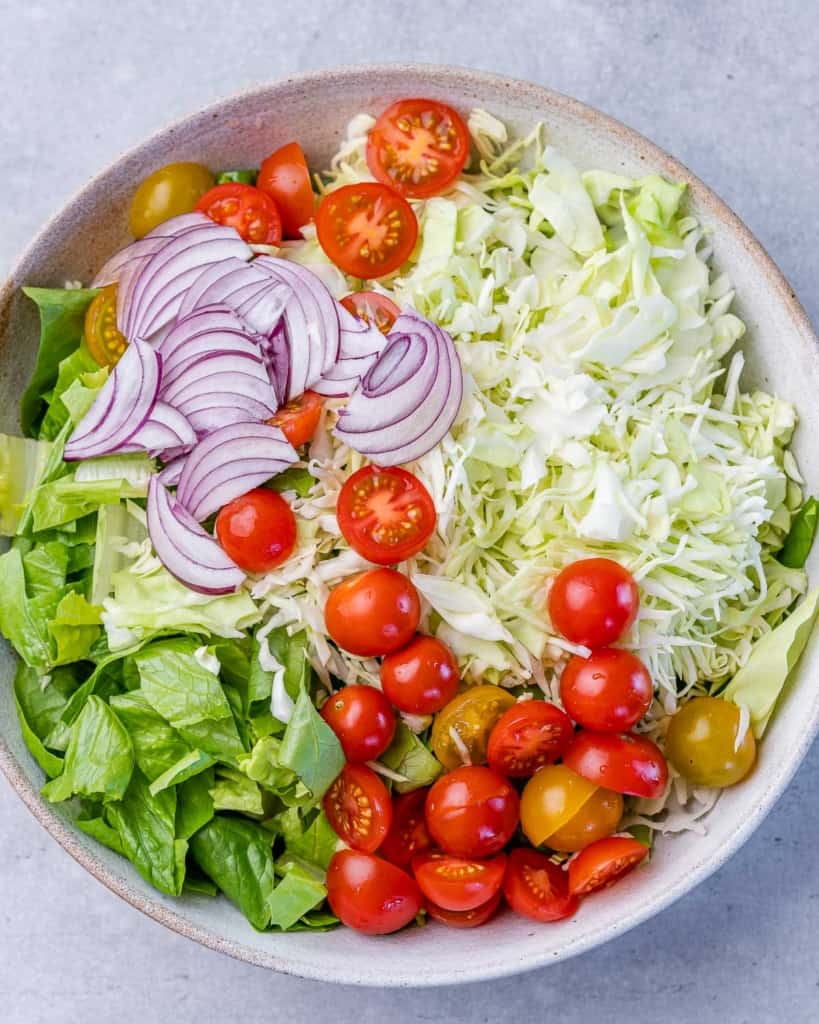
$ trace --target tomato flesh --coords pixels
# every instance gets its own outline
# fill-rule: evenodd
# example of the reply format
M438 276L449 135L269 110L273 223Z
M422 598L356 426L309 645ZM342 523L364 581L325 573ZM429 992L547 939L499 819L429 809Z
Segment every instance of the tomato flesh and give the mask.
M574 721L587 728L602 732L621 732L631 728L648 712L653 696L653 683L646 667L637 657L627 651L614 648L603 648L592 652L588 659L577 656L571 657L564 670L560 684L561 699L566 710Z
M426 715L437 712L455 697L459 682L459 672L457 663L451 650L437 638L418 635L403 649L384 658L381 667L381 681L383 692L397 709L413 714Z
M590 558L571 563L559 573L550 590L548 601L549 614L553 625L568 640L594 649L614 643L629 629L636 617L639 606L639 595L636 582L629 572L616 562L605 558Z
M257 187L275 201L280 215L284 236L293 239L301 238L301 228L312 219L315 203L307 162L299 143L292 142L278 149L262 162L257 181Z
M370 853L375 852L387 836L392 822L392 807L389 794L383 782L370 768L360 764L347 764L324 796L323 808L333 829L340 838L352 848Z
M487 748L487 759L490 767L500 774L514 778L527 778L544 765L553 763L559 759L572 741L574 731L569 717L555 705L541 700L533 700L522 703L517 703L502 715L491 732Z
M370 465L361 468L346 480L339 494L337 505L337 516L340 530L352 548L371 562L382 565L391 565L404 560L419 552L426 544L435 528L436 516L433 500L424 485L412 474L398 467L381 468Z
M277 245L281 242L282 234L281 221L276 204L268 195L256 187L239 183L226 183L213 187L199 199L195 208L217 223L234 228L245 241L252 244Z
M272 425L280 428L291 445L295 448L299 448L308 443L313 437L320 421L323 408L323 398L315 392L308 390L298 397L293 399L279 409L276 413L268 422Z
M341 300L341 304L352 314L368 323L373 324L384 334L388 334L395 321L400 314L400 309L388 296L372 291L360 291L351 293Z
M756 759L756 742L752 730L748 728L739 744L740 712L736 705L722 698L698 697L684 703L672 718L666 737L666 752L669 759L682 776L695 785L723 788L738 783L752 770Z
M84 334L89 351L96 362L102 367L115 365L125 352L128 342L119 330L117 324L117 283L104 286L88 307L84 323Z
M401 929L414 919L422 907L423 898L417 883L409 874L379 857L351 850L342 850L333 855L327 874L328 901L333 912L346 926L370 935L387 934Z
M420 601L416 589L407 577L393 569L381 568L368 571L344 581L330 593L325 609L325 620L328 633L338 646L351 653L363 657L375 657L389 654L404 647L415 633L420 617Z
M428 851L415 856L412 861L412 870L424 896L439 906L449 911L464 912L476 909L491 900L500 890L506 866L506 856L501 854L486 860L459 858L435 851Z
M665 758L658 746L646 737L632 733L620 734L594 732L582 729L576 736L564 757L564 763L578 774L597 785L604 786L619 793L652 799L660 798L665 791L668 777L668 770Z
M379 851L381 856L400 867L405 868L409 866L414 856L431 848L432 844L425 822L424 807L428 790L424 788L396 796L393 801L393 814L391 828Z
M515 696L502 688L487 683L470 687L453 698L434 718L431 736L431 745L436 758L450 771L465 764L464 753L472 765L486 763L488 740L494 725L505 711L515 704Z
M398 269L410 256L415 246L418 229L415 215L409 204L393 190L380 183L362 183L342 187L326 195L320 204L316 218L318 240L328 257L345 273L364 279L382 277Z
M363 762L377 759L389 746L394 736L396 725L395 715L386 696L380 691L371 686L352 684L344 687L331 695L321 708L320 714L338 737L346 758L350 762Z
M406 196L424 198L441 193L451 186L463 169L469 153L469 132L463 120L454 109L438 101L420 98L399 100L389 107L377 120L368 138L366 157L369 168L375 178Z
M499 892L484 904L471 910L461 912L448 910L437 905L428 898L425 902L425 909L431 918L449 927L460 929L467 929L482 926L494 917L501 903L501 892Z
M220 544L227 554L244 570L251 573L269 572L287 560L294 550L297 536L296 522L291 508L282 496L270 490L258 488L234 500L220 510L216 520L216 534Z
M648 856L648 848L631 837L621 836L613 836L597 841L581 851L569 862L569 889L574 896L584 896L596 891L610 887L632 870Z
M509 856L507 870L503 885L503 894L508 904L516 913L539 922L554 922L573 916L579 904L578 898L570 893L567 874L545 855L534 850L520 848L513 850Z
M486 858L498 853L513 836L519 821L519 799L517 793L507 781L489 768L477 766L459 768L439 778L430 789L425 808L427 827L432 838L446 853L463 858Z

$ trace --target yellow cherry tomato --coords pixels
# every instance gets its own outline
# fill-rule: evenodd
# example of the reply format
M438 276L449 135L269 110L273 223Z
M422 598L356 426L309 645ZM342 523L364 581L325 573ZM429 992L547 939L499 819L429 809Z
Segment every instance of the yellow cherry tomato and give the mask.
M134 194L129 215L129 227L135 238L141 238L164 221L193 210L197 202L216 183L213 174L204 166L190 162L180 162L163 166L143 180Z
M572 818L548 837L544 843L549 847L560 852L572 852L582 849L596 841L610 835L617 830L624 808L623 798L619 793L600 787L582 806Z
M456 696L436 715L432 728L431 741L433 753L448 771L463 766L464 760L458 744L453 738L453 732L457 734L473 765L485 764L488 739L493 727L504 712L515 703L515 696L497 686L485 684L471 687Z
M577 774L563 764L544 766L529 781L522 792L520 809L521 827L534 846L546 845L556 850L568 852L579 849L615 830L623 811L623 801L620 795L595 785Z
M756 759L756 742L751 729L747 729L741 743L736 744L740 722L740 710L735 704L722 698L697 697L683 705L672 718L666 737L666 754L674 766L687 780L696 785L721 788L733 785L745 778L753 767Z
M117 293L117 284L110 284L101 289L89 305L84 322L84 332L87 345L92 357L101 366L115 366L125 351L128 342L118 329L116 315Z

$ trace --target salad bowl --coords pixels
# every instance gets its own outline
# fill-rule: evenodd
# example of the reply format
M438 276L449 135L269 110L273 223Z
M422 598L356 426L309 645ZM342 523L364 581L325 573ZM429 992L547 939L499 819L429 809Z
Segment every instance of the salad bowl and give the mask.
M135 184L161 164L190 160L213 166L256 166L265 152L298 137L312 167L324 167L338 148L346 121L361 111L378 111L402 95L430 96L463 110L479 106L502 118L516 134L543 120L549 139L582 169L598 167L637 178L654 172L689 184L688 206L711 233L717 270L728 270L738 295L736 309L749 328L744 343L747 389L757 385L791 400L801 415L793 449L810 493L819 485L819 453L810 441L819 431L819 348L806 315L784 278L757 241L723 202L683 166L641 136L603 114L542 87L465 69L408 64L387 64L315 72L267 85L209 107L161 132L127 154L91 182L54 217L20 259L0 293L0 431L16 430L17 404L33 365L37 332L34 309L22 298L22 285L59 287L69 280L90 281L103 262L127 241L127 212ZM4 642L0 662L0 769L47 831L87 870L126 901L178 933L247 962L307 978L365 985L428 986L489 979L549 964L597 946L654 915L711 874L742 845L766 815L802 761L819 727L819 651L812 644L791 681L766 736L755 773L742 785L726 792L703 820L705 835L689 832L657 841L649 870L633 873L614 890L595 896L574 919L544 928L507 914L475 932L418 927L386 939L371 939L346 929L318 934L257 934L228 902L190 895L175 901L151 890L124 859L99 846L74 825L72 805L49 805L38 795L44 777L25 748L16 717L11 684L15 657ZM812 579L819 569L819 553L806 567Z

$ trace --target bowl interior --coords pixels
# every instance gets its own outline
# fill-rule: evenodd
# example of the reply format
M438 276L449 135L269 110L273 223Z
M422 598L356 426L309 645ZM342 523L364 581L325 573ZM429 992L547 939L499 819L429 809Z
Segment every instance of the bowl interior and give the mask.
M798 302L767 255L728 209L684 168L641 137L603 115L545 89L469 70L412 65L389 65L316 73L274 84L213 106L152 138L91 182L45 229L22 258L0 295L0 430L17 430L17 401L33 364L37 331L34 311L19 291L21 285L61 286L66 280L89 280L105 258L127 241L126 212L135 183L156 167L173 160L196 160L213 167L252 166L275 147L297 137L314 167L324 167L337 146L350 117L363 110L376 112L401 95L426 95L442 99L465 111L479 105L502 117L516 132L527 132L535 121L544 120L549 138L582 168L595 166L636 176L655 171L690 182L690 209L713 230L716 266L729 272L738 292L737 311L747 322L745 389L760 385L795 402L802 416L794 450L811 492L819 485L819 451L808 441L819 432L819 364L815 337ZM760 765L749 781L724 795L707 819L707 836L689 834L659 842L650 866L587 904L573 921L545 928L508 915L475 932L448 930L439 926L415 929L376 943L343 928L327 934L256 934L227 901L192 897L172 901L149 889L127 862L94 843L71 825L71 808L46 805L37 794L43 777L23 746L12 700L13 654L4 644L0 656L0 767L44 826L99 879L134 905L182 933L242 959L306 977L376 985L431 985L489 978L557 961L607 940L661 909L716 869L758 825L801 761L819 725L819 654L809 649L761 747Z

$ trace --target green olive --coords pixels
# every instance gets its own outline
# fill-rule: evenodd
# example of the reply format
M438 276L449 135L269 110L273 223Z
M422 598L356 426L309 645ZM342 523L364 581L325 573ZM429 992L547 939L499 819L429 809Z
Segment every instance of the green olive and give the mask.
M161 167L141 182L132 200L129 217L130 229L135 238L141 238L161 223L173 217L192 211L200 197L215 185L215 179L211 172L203 166L192 162L178 162Z
M672 718L666 737L666 754L676 769L693 784L721 788L736 784L750 772L756 760L756 742L751 729L747 729L738 749L735 748L740 722L740 709L734 704L721 698L697 697L682 706Z

